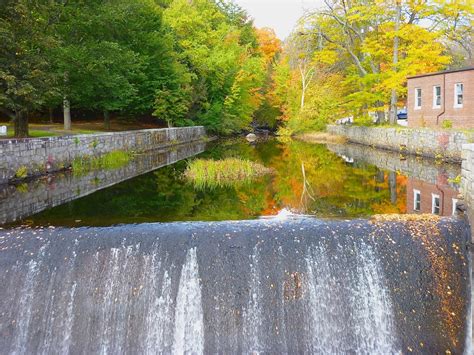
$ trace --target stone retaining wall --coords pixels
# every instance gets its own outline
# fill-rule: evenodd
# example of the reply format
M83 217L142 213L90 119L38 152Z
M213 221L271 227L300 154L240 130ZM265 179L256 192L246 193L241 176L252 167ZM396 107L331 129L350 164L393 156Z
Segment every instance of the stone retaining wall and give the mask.
M328 126L327 130L329 133L346 137L349 141L378 148L433 158L441 158L446 161L461 162L461 154L463 145L474 142L474 134L450 131L439 131L427 129L409 129L396 127L392 128L388 127L379 128L375 127L343 126Z
M466 199L471 201L469 202L474 202L474 144L467 144L463 146L463 150L462 159L463 159L462 166L462 189Z
M163 148L169 146L201 140L205 137L205 130L203 126L193 127L143 130L96 134L30 139L20 139L0 140L0 184L9 183L21 168L26 168L28 176L40 175L60 170L71 165L75 158L87 156L98 156L117 150L141 152Z
M472 241L474 242L474 228L472 228L474 224L474 144L467 144L463 146L462 163L462 176L461 189L465 199L467 203L468 210L468 214L471 224L473 235Z
M156 151L150 151L137 155L125 166L113 169L104 169L77 175L70 171L49 176L43 179L36 179L20 185L4 185L0 187L0 224L10 223L40 212L46 209L54 207L85 196L118 183L174 163L180 160L189 158L203 152L206 147L206 142L194 142Z

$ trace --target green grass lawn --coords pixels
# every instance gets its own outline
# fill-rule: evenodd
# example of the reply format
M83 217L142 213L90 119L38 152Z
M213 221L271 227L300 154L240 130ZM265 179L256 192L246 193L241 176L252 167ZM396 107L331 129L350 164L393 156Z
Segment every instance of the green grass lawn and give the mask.
M59 136L56 133L43 130L39 130L31 129L29 131L29 137L33 138L37 138L48 137ZM14 131L12 127L8 127L7 136L0 137L1 138L14 138Z
M74 128L70 131L63 130L61 126L55 125L51 125L51 128L45 129L40 129L45 127L45 125L30 124L29 129L29 138L39 138L50 137L74 134L72 135L85 134L89 134L100 133L97 131L87 129ZM14 127L10 124L0 123L0 125L7 125L7 136L0 136L0 139L5 138L14 138Z

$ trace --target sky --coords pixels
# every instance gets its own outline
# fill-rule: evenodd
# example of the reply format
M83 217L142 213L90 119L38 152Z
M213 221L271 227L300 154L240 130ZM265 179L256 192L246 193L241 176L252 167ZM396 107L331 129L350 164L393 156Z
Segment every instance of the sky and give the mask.
M236 0L234 1L247 10L250 16L254 18L255 27L269 27L274 29L278 37L283 40L289 35L299 18L304 14L305 10L313 9L322 3L322 0Z

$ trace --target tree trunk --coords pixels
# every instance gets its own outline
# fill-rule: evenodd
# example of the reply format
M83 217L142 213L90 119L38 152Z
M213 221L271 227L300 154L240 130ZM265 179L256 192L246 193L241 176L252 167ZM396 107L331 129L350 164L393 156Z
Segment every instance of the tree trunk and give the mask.
M400 28L401 14L401 0L397 0L396 5L396 10L395 31L393 53L393 70L398 71L397 67L399 59L399 37L398 32ZM390 124L394 125L397 124L397 112L398 94L396 89L392 89L391 93L390 110Z
M300 109L302 110L304 109L305 99L306 83L305 79L305 75L304 71L300 68L301 77L302 83L302 92L301 96Z
M17 138L24 138L28 137L28 116L27 116L25 111L20 110L18 111L17 111L15 115L14 126L14 136Z
M378 109L376 112L377 119L377 123L379 124L384 123L386 119L385 116L385 112L382 110ZM378 107L382 106L379 103Z
M104 110L103 115L104 113L104 125L105 129L109 130L110 128L110 117L109 112L108 110Z
M302 91L301 100L300 106L301 110L304 109L305 99L305 90L303 87Z
M63 104L64 124L64 130L69 131L71 130L71 121L70 104L69 99L68 101L67 97L64 97Z
M53 108L49 107L51 108L48 108L49 119L49 123L52 124L54 123L53 112Z

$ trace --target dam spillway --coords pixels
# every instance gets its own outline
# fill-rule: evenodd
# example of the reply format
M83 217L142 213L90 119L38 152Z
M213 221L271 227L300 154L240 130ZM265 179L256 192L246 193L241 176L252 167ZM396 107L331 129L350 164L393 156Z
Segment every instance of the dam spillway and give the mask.
M469 291L469 254L464 247L470 230L463 219L424 219L328 221L310 218L283 219L208 223L195 222L131 225L102 228L20 228L0 231L0 266L2 270L0 296L0 349L7 354L39 353L44 354L85 353L123 354L142 353L385 353L464 353L468 326Z

